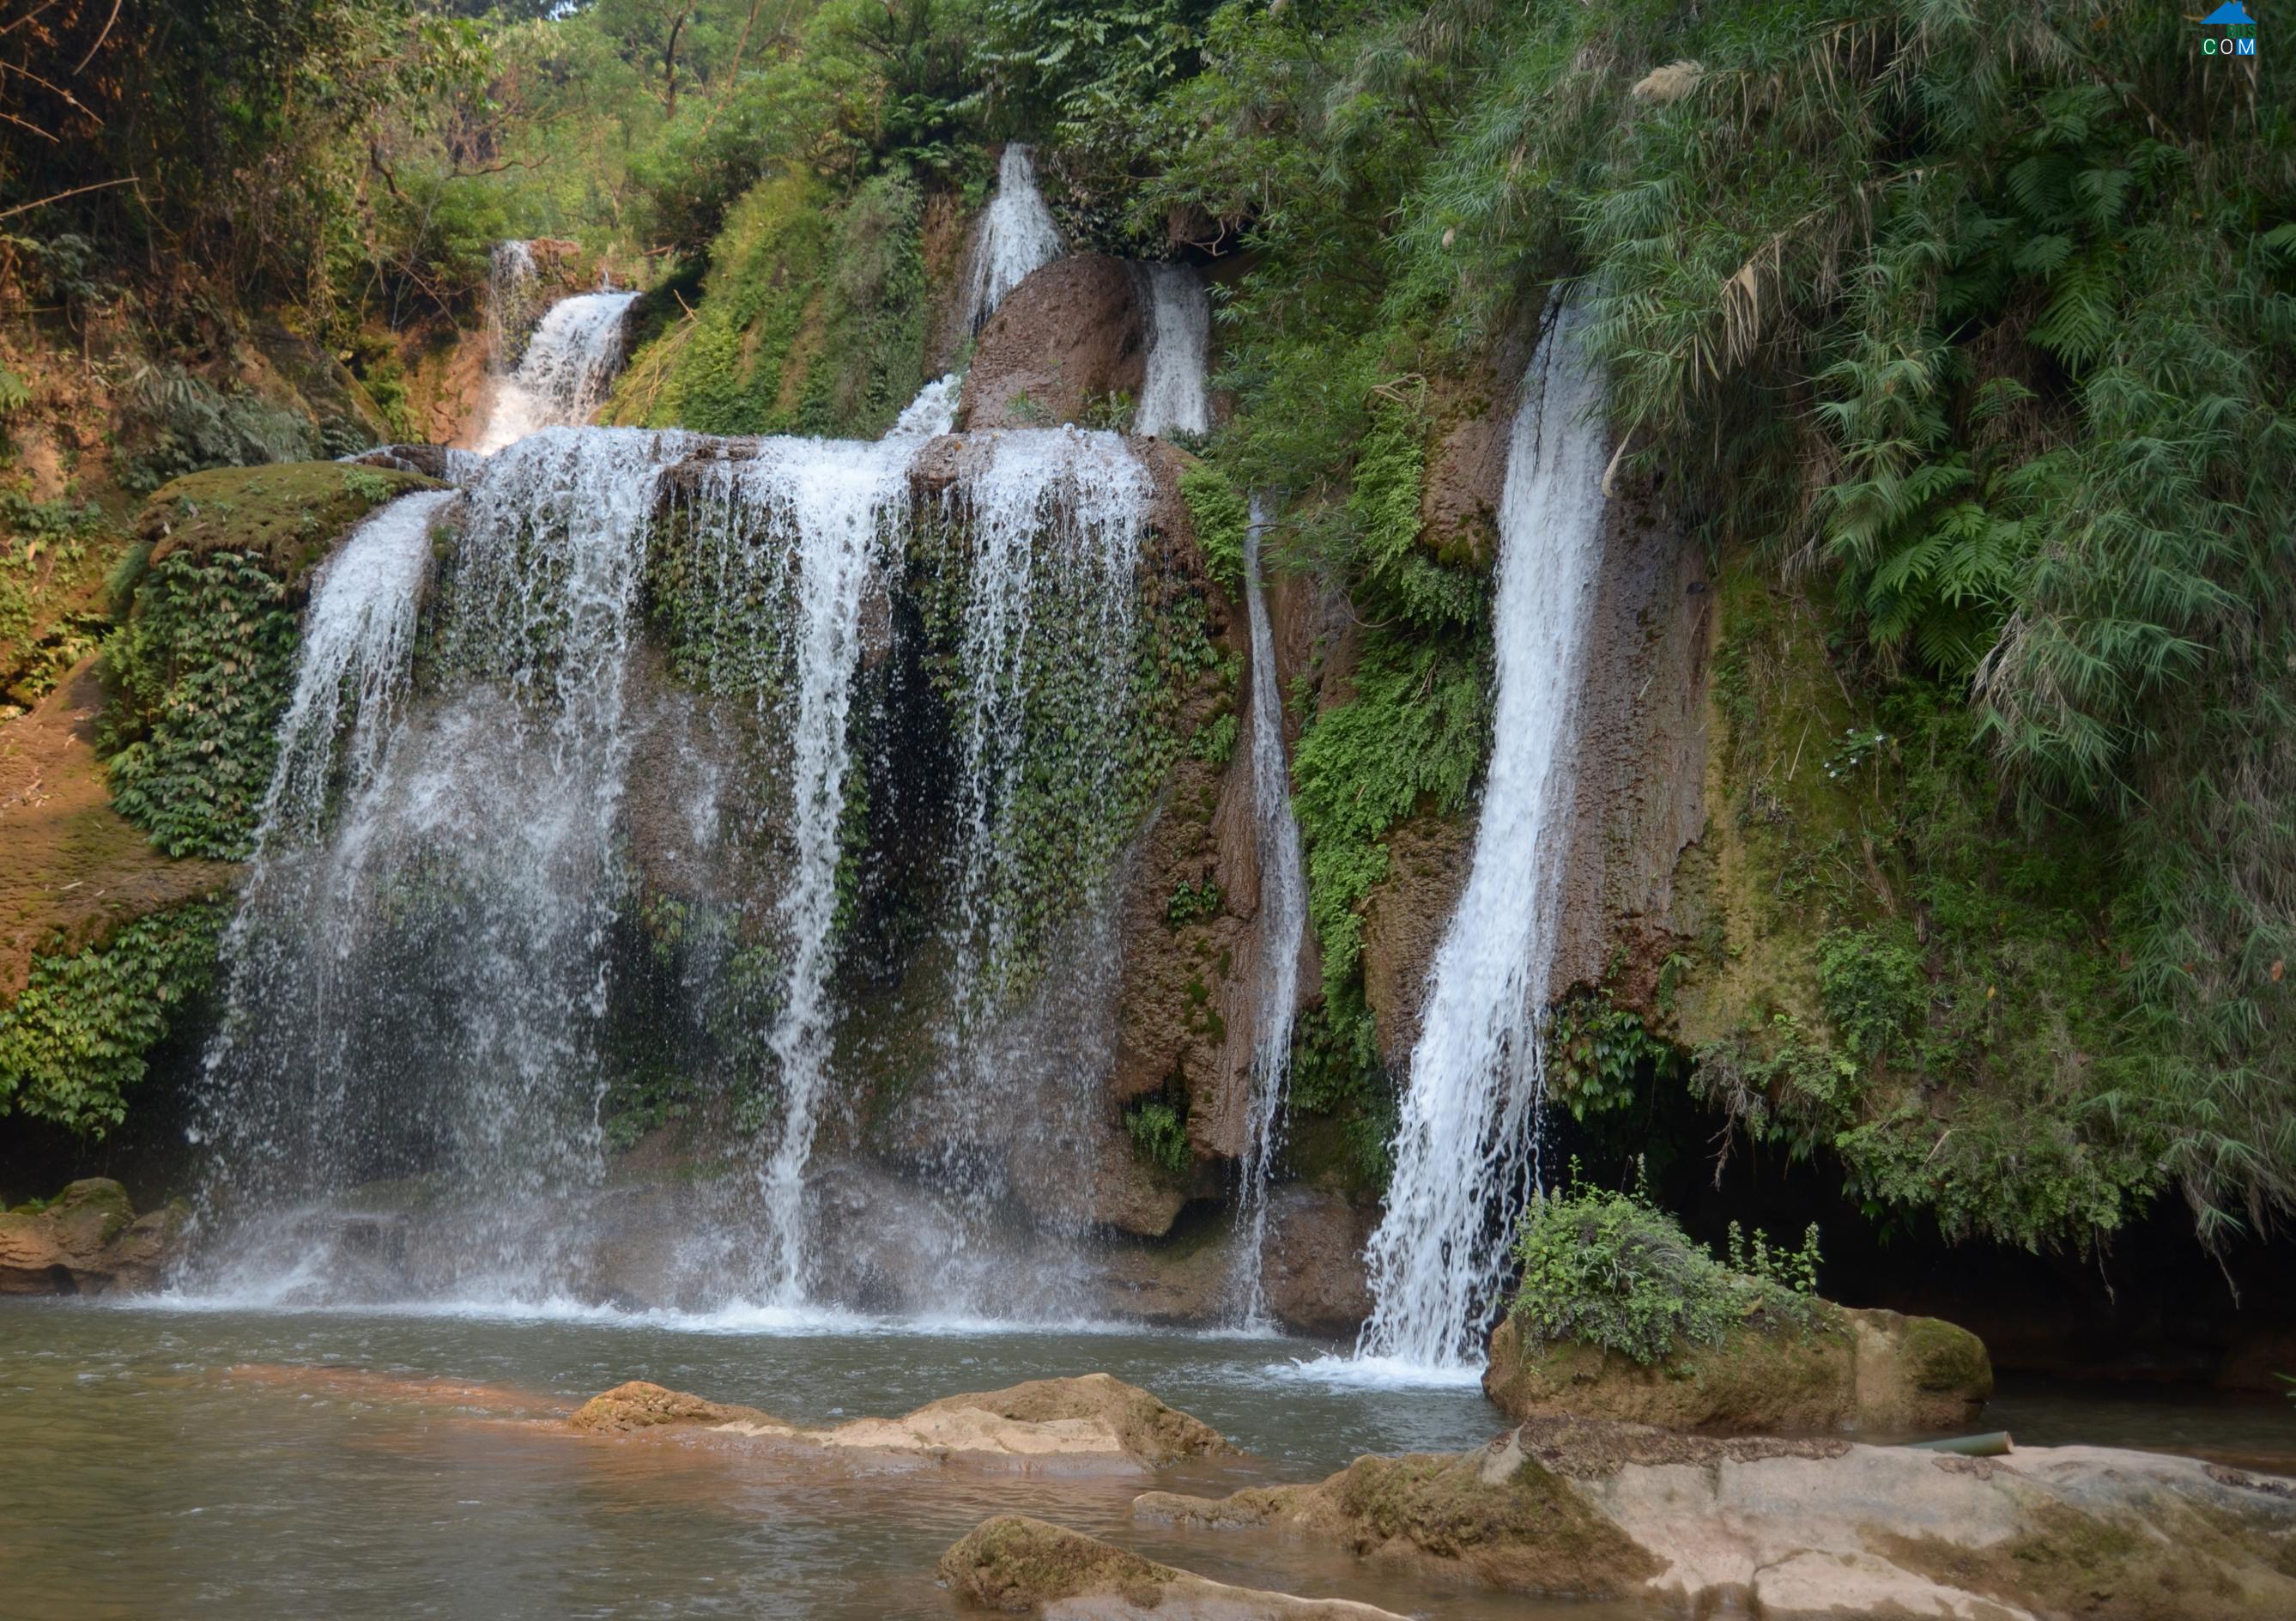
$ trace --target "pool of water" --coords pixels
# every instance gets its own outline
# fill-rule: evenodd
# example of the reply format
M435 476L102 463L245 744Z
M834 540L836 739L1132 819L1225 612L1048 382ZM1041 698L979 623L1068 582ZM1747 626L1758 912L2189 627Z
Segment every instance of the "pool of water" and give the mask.
M1484 1443L1505 1424L1470 1383L1432 1387L1376 1376L1336 1378L1325 1348L1296 1341L1123 1330L1009 1330L977 1324L900 1327L853 1321L388 1311L306 1312L19 1300L0 1303L0 1612L16 1621L306 1617L955 1617L931 1572L942 1550L990 1514L1018 1510L1060 1521L1215 1578L1471 1621L1655 1621L1646 1607L1517 1600L1432 1582L1273 1534L1134 1526L1128 1503L1149 1487L1219 1493L1251 1483L1318 1479L1363 1452L1459 1449ZM592 1394L640 1378L811 1424L905 1411L941 1395L1098 1370L1144 1386L1228 1434L1247 1457L1144 1477L1032 1476L845 1460L798 1462L694 1436L637 1442L577 1436L552 1420ZM2076 1441L2152 1446L2296 1469L2296 1416L2282 1403L2010 1382L1985 1419L2034 1444Z
M336 1312L308 1314L14 1301L0 1305L0 1607L14 1621L193 1617L950 1617L958 1612L931 1577L940 1552L989 1514L1021 1510L1076 1526L1222 1580L1368 1600L1403 1611L1485 1621L1503 1617L1606 1621L1650 1612L1586 1604L1536 1605L1402 1577L1275 1535L1134 1527L1129 1501L1151 1486L1217 1493L1266 1480L1316 1480L1365 1451L1460 1450L1505 1428L1477 1389L1338 1385L1297 1367L1325 1348L1279 1340L1136 1332L891 1329L885 1326ZM948 1394L1095 1370L1141 1385L1221 1429L1250 1454L1240 1463L1109 1479L776 1460L702 1440L633 1443L575 1436L545 1419L613 1385L637 1377L808 1423L901 1411Z

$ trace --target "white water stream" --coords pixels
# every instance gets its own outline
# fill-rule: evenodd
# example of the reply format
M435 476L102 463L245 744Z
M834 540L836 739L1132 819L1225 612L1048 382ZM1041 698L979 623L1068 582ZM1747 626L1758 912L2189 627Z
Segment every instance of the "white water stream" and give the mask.
M1499 519L1495 736L1468 884L1437 953L1403 1107L1387 1209L1366 1252L1376 1308L1358 1343L1361 1356L1439 1370L1480 1363L1483 1320L1509 1267L1508 1238L1536 1173L1538 1114L1543 1090L1542 1033L1571 800L1569 762L1575 736L1586 633L1603 520L1604 381L1582 348L1580 312L1565 305L1538 348L1513 430Z
M600 292L562 300L551 306L528 340L515 369L496 375L485 421L474 437L473 448L483 455L497 451L544 428L586 424L601 405L624 358L624 330L630 306L638 295L632 292Z
M1269 1181L1281 1138L1307 922L1308 899L1300 834L1291 800L1280 685L1260 562L1261 543L1268 524L1259 497L1253 497L1245 543L1244 565L1250 655L1250 744L1259 897L1260 973L1257 988L1249 1104L1236 1224L1242 1239L1231 1288L1244 1327L1267 1328L1269 1314L1260 1271L1267 1234Z
M1037 268L1061 255L1064 244L1038 187L1030 148L1018 142L1006 144L1000 160L997 189L980 221L972 253L967 288L967 331L978 331L1007 293Z
M1159 262L1139 267L1146 292L1144 312L1147 342L1143 388L1133 430L1142 434L1203 433L1210 427L1207 380L1210 348L1210 310L1209 289L1201 274L1188 266Z

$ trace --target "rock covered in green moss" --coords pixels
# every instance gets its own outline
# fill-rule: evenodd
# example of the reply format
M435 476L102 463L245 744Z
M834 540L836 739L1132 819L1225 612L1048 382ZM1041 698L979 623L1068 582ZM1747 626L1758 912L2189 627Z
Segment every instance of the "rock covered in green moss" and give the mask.
M0 1295L65 1295L136 1292L156 1287L177 1242L187 1212L178 1204L136 1217L125 1188L111 1179L93 1178L70 1183L53 1200L0 1214Z
M1091 1536L1026 1516L1003 1515L987 1521L947 1551L939 1563L939 1580L961 1602L1006 1614L1086 1616L1107 1621L1148 1621L1152 1617L1218 1617L1220 1621L1400 1621L1390 1612L1351 1601L1307 1599L1216 1583L1142 1557Z
M1717 1344L1680 1343L1660 1362L1646 1365L1613 1349L1574 1340L1538 1341L1512 1318L1494 1330L1483 1384L1489 1399L1513 1419L1572 1415L1624 1420L1716 1435L1813 1434L1848 1429L1882 1432L1953 1429L1972 1424L1993 1389L1989 1360L1978 1337L1941 1320L1819 1304L1817 1318L1808 1327L1750 1324L1733 1329Z

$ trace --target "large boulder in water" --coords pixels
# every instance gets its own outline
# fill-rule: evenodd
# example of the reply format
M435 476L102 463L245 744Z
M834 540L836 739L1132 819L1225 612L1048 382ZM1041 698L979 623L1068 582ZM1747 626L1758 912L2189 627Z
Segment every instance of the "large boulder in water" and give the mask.
M1086 421L1094 406L1116 393L1137 397L1144 380L1145 330L1131 271L1123 262L1103 254L1067 256L1040 267L1004 297L981 332L964 386L957 420L960 430L1045 427Z
M722 1404L642 1381L625 1384L590 1400L568 1420L574 1428L594 1434L616 1434L692 1426L733 1436L790 1443L811 1448L906 1455L939 1461L1145 1469L1232 1451L1217 1431L1142 1390L1102 1373L1076 1378L1035 1380L998 1391L959 1395L936 1401L895 1419L862 1419L824 1429L787 1424L756 1409Z
M1024 1516L1005 1514L985 1522L943 1554L937 1569L941 1582L959 1600L974 1607L1007 1614L1091 1617L1097 1621L1178 1621L1187 1617L1236 1621L1401 1621L1390 1612L1346 1600L1311 1600L1219 1584L1152 1560L1078 1532Z
M2035 1621L2040 1617L2208 1617L2254 1621L2296 1613L2296 1484L2161 1454L2079 1447L2033 1449L1984 1460L1830 1438L1706 1438L1608 1421L1562 1419L1529 1422L1475 1452L1361 1460L1319 1485L1250 1489L1220 1501L1150 1493L1135 1501L1136 1520L1207 1526L1275 1526L1391 1562L1413 1563L1514 1591L1660 1600L1697 1615L1742 1608L1773 1621L1918 1616L1964 1621Z
M1569 1416L1622 1420L1710 1435L1818 1434L1843 1430L1897 1432L1966 1428L1993 1392L1989 1360L1978 1337L1940 1320L1881 1311L1845 1310L1822 1302L1814 1325L1741 1326L1716 1345L1680 1345L1660 1362L1645 1366L1612 1349L1573 1341L1536 1341L1509 1318L1492 1335L1483 1388L1491 1401L1513 1419Z
M178 1205L135 1217L125 1188L111 1179L93 1178L70 1183L54 1200L37 1209L24 1207L0 1215L0 1295L66 1295L137 1292L155 1288L176 1246L186 1212Z

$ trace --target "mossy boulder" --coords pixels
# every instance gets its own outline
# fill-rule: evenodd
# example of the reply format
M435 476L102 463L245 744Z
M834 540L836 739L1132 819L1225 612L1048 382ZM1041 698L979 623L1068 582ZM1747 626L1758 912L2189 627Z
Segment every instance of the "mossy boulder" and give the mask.
M1308 1600L1216 1583L1152 1560L1080 1533L1025 1516L1004 1514L984 1523L943 1554L937 1569L942 1583L961 1602L1004 1614L1086 1616L1113 1621L1153 1617L1217 1617L1225 1621L1399 1621L1390 1612L1350 1601Z
M133 1292L155 1287L176 1247L187 1212L178 1204L137 1217L122 1184L110 1179L92 1178L72 1182L50 1202L0 1214L0 1295L66 1295Z
M410 489L436 488L436 482L417 473L392 468L353 467L330 461L215 469L176 479L152 493L138 521L138 537L151 544L152 565L181 554L201 558L217 552L232 552L254 561L292 595L300 596L316 567L358 520L376 506Z
M1623 1596L1660 1569L1659 1564L1585 1502L1566 1479L1495 1445L1488 1452L1361 1457L1321 1485L1251 1488L1218 1501L1153 1492L1135 1500L1135 1518L1157 1523L1218 1527L1269 1526L1340 1544L1357 1555L1390 1563L1414 1563L1512 1591L1605 1597Z
M1910 1431L1966 1428L1993 1391L1989 1359L1977 1337L1948 1322L1883 1311L1849 1310L1821 1302L1811 1324L1749 1324L1731 1329L1717 1345L1681 1344L1659 1362L1645 1365L1615 1350L1572 1340L1536 1341L1511 1317L1492 1334L1483 1389L1493 1403L1516 1420L1566 1415L1615 1419L1708 1435L1816 1434L1843 1430Z

